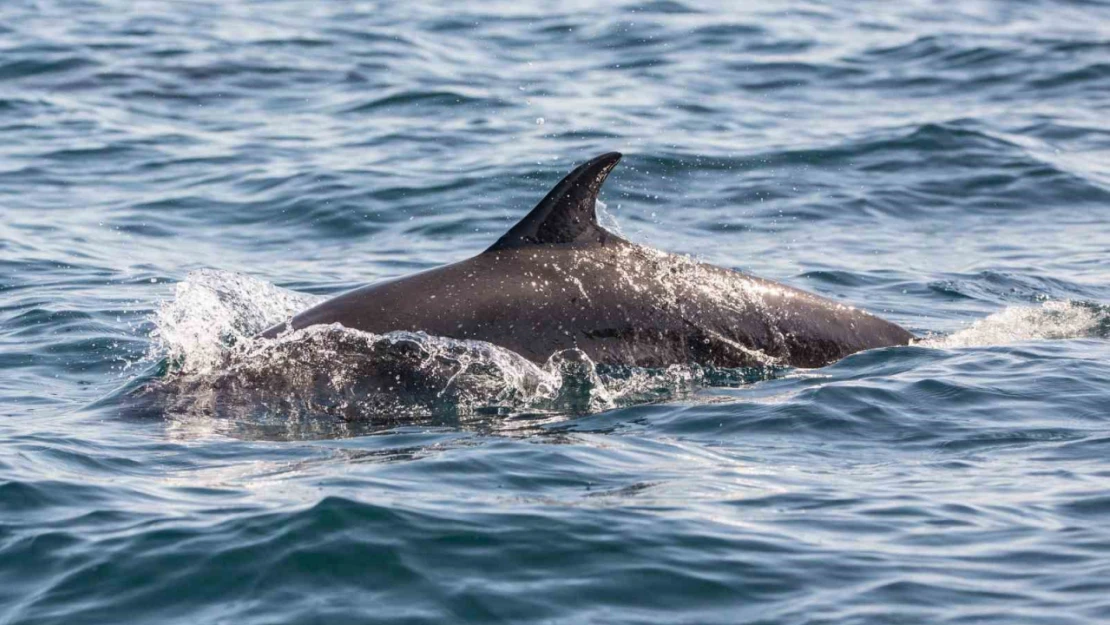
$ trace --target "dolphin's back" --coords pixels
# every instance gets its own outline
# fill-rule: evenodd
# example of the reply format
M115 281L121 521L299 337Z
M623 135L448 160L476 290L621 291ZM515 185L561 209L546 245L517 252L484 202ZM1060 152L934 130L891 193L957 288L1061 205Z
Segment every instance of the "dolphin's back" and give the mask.
M895 325L853 308L793 288L623 242L600 248L491 251L462 262L349 292L308 310L292 319L294 329L330 322L373 333L405 330L495 343L540 363L559 350L579 348L598 363L656 367L687 363L729 367L757 366L776 363L805 367L819 367L860 350L908 343L912 335Z
M863 349L906 344L914 337L898 326L851 307L786 286L630 243L599 227L594 209L597 192L620 155L607 153L570 173L532 212L487 251L465 261L348 292L301 313L292 320L292 328L331 323L375 333L403 330L495 343L540 363L559 350L578 348L599 363L655 367L689 363L727 367L785 364L816 368ZM285 325L266 331L267 336L276 335Z

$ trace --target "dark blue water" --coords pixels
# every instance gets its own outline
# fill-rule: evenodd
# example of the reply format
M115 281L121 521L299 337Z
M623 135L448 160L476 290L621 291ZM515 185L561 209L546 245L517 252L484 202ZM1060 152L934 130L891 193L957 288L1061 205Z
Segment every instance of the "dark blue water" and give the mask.
M784 3L745 8L699 0L618 3L469 2L413 9L408 3L9 1L0 10L0 623L877 623L1093 623L1110 619L1110 120L1110 8L1104 2ZM627 154L602 193L608 218L631 240L761 275L866 308L930 338L914 346L861 353L821 370L777 370L763 380L707 371L564 372L526 367L502 352L473 352L424 337L403 348L449 366L478 362L436 405L363 411L343 402L351 336L317 336L280 350L251 343L251 327L330 293L464 258L487 247L578 162L609 149ZM132 405L125 392L159 380L158 362L180 386L165 404ZM527 394L568 380L586 385L585 400L568 404ZM326 385L297 377L324 369Z

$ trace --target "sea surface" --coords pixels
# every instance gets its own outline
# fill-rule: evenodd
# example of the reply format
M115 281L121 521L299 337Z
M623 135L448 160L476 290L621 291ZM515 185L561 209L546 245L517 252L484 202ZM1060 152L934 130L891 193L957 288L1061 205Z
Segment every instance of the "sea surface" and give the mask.
M0 19L0 624L429 623L1093 624L1110 618L1110 4L1095 1L827 2L412 2L4 0ZM602 193L604 223L646 245L783 282L876 312L923 337L913 346L862 352L819 370L608 369L583 362L530 363L503 349L420 334L366 335L334 326L263 342L253 333L333 293L469 257L499 237L576 164L610 149L626 154ZM365 382L395 372L396 388Z

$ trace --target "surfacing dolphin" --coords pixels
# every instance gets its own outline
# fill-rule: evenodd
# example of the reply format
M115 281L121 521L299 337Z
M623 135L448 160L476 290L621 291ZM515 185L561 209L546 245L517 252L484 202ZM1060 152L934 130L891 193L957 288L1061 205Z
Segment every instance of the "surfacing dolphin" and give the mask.
M907 344L915 337L903 328L850 306L780 284L634 244L600 227L594 210L599 189L622 155L614 152L597 157L573 170L525 217L487 250L466 260L401 278L359 288L323 302L262 333L271 338L287 330L334 323L366 332L417 331L459 339L481 340L504 347L541 364L557 351L578 348L596 363L653 367L692 363L722 367L751 367L777 365L817 368L864 349Z

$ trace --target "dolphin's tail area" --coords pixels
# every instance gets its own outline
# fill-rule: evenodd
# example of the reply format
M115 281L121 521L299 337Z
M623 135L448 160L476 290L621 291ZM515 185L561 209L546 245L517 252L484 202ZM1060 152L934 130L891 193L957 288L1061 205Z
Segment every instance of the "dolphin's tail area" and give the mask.
M602 243L615 236L603 229L598 223L596 213L596 200L602 185L623 155L617 152L610 152L599 156L577 167L552 189L537 205L533 210L489 248L488 252L532 245L555 245L577 243Z

